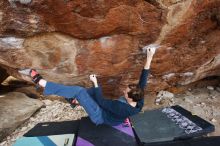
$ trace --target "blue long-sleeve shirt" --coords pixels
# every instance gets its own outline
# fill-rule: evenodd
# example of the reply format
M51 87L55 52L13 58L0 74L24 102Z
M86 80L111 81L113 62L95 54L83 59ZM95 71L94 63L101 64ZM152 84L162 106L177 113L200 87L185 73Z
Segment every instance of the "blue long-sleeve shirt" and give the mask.
M121 123L128 117L136 114L140 112L144 104L144 97L142 100L138 101L136 107L134 107L127 103L116 100L107 99L103 98L102 92L100 87L96 87L98 88L94 88L95 92L95 94L94 98L99 105L103 110L103 118L105 123L108 124L113 125L117 125ZM148 73L149 75L149 70L143 69L139 80L139 84L140 88L144 89L147 83Z

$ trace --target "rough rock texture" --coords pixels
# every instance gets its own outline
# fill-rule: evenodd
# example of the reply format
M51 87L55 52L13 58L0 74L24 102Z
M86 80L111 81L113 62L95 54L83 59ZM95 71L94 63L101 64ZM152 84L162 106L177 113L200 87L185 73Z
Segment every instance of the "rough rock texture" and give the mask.
M5 94L0 96L0 140L1 141L4 137L12 132L25 121L43 105L43 103L38 100L29 98L25 94L17 92L11 92L7 94Z
M220 76L220 36L220 14L220 0L159 0L155 1L149 0L144 1L142 0L99 0L95 1L83 0L76 0L72 1L66 0L34 0L23 3L17 0L12 1L2 0L0 4L0 65L4 66L9 74L19 78L24 78L16 73L16 69L25 67L36 68L48 80L62 83L68 85L78 84L88 86L88 74L95 73L99 75L99 79L104 89L105 94L109 96L118 95L123 87L130 82L137 82L141 70L146 57L142 52L141 48L146 45L156 42L162 46L157 52L153 60L148 89L151 91L158 91L172 87L176 87L188 84L210 76Z

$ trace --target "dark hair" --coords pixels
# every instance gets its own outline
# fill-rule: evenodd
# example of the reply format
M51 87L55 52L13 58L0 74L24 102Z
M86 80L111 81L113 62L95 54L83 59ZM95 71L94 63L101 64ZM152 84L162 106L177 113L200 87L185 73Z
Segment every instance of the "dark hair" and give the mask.
M143 100L144 94L144 90L139 87L139 86L135 84L131 84L127 86L131 89L128 93L128 98L130 98L135 102L137 102L141 100L142 98Z

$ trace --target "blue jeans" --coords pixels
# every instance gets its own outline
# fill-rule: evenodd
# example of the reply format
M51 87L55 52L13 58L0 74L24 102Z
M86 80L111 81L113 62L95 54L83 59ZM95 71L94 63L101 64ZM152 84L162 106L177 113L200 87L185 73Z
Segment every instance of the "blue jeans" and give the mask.
M97 125L102 124L104 121L102 115L103 110L100 107L95 101L93 98L94 93L92 88L87 89L79 86L66 86L64 85L51 82L47 82L46 86L44 90L44 95L56 95L61 96L65 98L76 98L80 104L85 110L89 116L93 123L94 123Z

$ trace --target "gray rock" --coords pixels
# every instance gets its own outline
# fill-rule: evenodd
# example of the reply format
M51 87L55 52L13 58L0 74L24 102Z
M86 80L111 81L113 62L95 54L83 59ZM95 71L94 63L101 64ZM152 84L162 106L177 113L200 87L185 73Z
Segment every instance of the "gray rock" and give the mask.
M174 94L170 92L166 91L160 91L157 95L158 98L173 98L174 96Z
M0 146L9 146L13 145L13 144L17 138L21 137L21 136L35 126L37 123L42 122L55 122L59 121L76 120L82 118L80 117L88 116L83 108L84 107L79 106L74 109L72 109L72 108L69 104L58 101L54 100L56 101L51 101L52 103L50 104L45 106L45 108L41 108L37 113L30 118L23 124L18 128L9 136L5 139L6 143L5 145L1 143L0 142Z
M3 95L1 95L0 102L0 141L9 134L11 133L20 125L25 121L30 118L30 116L38 110L43 104L41 101L27 97L25 94L17 92L13 92Z
M214 87L210 86L207 86L207 89L212 90L214 90Z
M214 123L218 121L217 120L213 118L214 119L210 119L212 120L210 121Z
M201 102L201 105L203 106L207 105L203 102Z
M193 96L193 95L190 91L186 91L185 94L189 96Z
M46 99L48 100L43 100L43 103L47 106L53 103L51 102L53 101Z
M166 100L170 101L171 103L168 104L172 104L173 102L174 94L170 92L166 91L162 91L164 90L160 91L157 95L157 97L155 101L155 104L158 105L162 104L163 101Z

